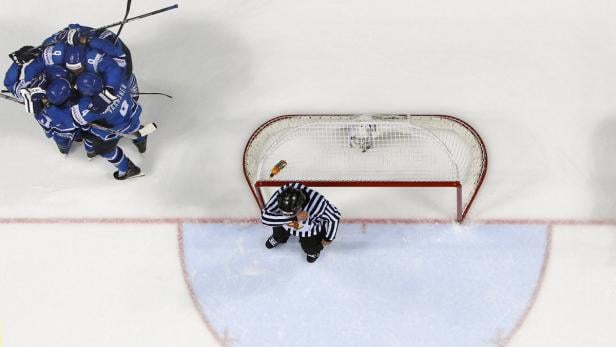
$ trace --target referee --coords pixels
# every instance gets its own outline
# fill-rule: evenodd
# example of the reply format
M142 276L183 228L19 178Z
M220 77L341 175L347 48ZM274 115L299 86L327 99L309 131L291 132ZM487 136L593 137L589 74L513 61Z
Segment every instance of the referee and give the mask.
M324 196L300 183L290 183L277 190L272 196L261 211L261 219L263 224L272 227L273 233L267 240L265 244L268 249L274 248L282 243L286 243L291 235L298 237L302 248L306 254L306 259L310 264L317 260L323 247L331 243L335 239L341 215L337 208L328 201Z

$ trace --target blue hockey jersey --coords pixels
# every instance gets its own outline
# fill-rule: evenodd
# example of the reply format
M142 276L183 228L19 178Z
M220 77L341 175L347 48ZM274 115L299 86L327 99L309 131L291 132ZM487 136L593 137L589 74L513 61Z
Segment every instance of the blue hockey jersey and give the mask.
M89 123L94 123L125 134L130 134L140 129L140 117L142 110L141 106L131 97L128 87L126 83L121 83L117 93L117 98L104 112L100 113L92 112L91 107L92 101L90 97L82 97L75 105L71 107L71 115L73 120L82 127L87 128ZM103 140L115 139L118 135L105 130L92 127L89 131Z

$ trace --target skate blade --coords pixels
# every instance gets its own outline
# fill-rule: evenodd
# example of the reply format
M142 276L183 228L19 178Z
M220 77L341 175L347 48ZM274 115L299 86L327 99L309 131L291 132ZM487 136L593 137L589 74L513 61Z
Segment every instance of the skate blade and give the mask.
M145 174L144 173L140 173L136 175L134 175L132 176L125 179L125 180L129 180L135 178L137 178L145 176Z
M129 176L131 177L117 178L115 176L115 172L114 175L114 179L118 181L126 181L135 178L145 176L145 174L144 173L140 173L135 175Z

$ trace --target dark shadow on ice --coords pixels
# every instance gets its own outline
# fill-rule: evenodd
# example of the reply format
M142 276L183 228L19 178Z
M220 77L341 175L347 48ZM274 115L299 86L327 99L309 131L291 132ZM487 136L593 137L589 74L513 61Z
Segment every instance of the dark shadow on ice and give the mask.
M596 195L592 212L594 218L612 220L616 218L616 114L599 122L595 132L591 137L593 140L592 152L593 164L589 174L592 181L592 188ZM609 261L613 264L616 264L616 254L612 254ZM609 247L616 248L616 237L614 237Z
M593 140L591 157L592 159L592 165L588 171L589 178L591 181L590 189L594 192L595 196L593 200L592 218L601 219L614 219L616 212L616 134L616 116L611 116L599 121L595 131L591 137Z

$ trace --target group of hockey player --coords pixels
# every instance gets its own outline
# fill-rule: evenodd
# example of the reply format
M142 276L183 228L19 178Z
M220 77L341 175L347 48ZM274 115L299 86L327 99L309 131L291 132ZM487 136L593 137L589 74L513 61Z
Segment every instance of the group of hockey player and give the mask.
M61 154L66 157L74 142L82 142L88 158L102 156L118 169L112 174L115 179L122 180L141 175L141 171L124 153L118 144L121 137L130 137L140 153L145 153L147 145L147 134L153 129L141 125L140 117L142 109L138 102L139 90L133 70L130 51L119 37L120 29L117 35L106 29L119 23L96 29L76 24L71 24L44 40L40 47L25 46L9 55L13 61L5 76L4 84L7 89L1 96L24 104L27 112L33 115L48 137L54 140ZM272 228L272 233L265 243L266 248L271 249L287 242L291 235L298 237L308 263L316 262L323 248L335 240L341 216L339 210L318 192L302 184L296 182L287 184L276 191L261 211L262 223ZM370 124L350 129L349 145L365 152L373 147L373 139L376 127ZM121 23L177 8L177 4L127 20L131 0L127 4L126 16ZM272 176L287 166L283 159L276 166Z
M140 116L143 108L138 104L139 94L137 81L133 73L131 55L128 48L117 35L106 29L95 29L77 24L71 24L44 40L40 47L25 46L10 55L13 62L5 76L4 85L16 100L24 104L27 112L33 115L44 131L47 137L53 139L62 155L68 154L74 142L83 142L88 158L103 157L116 167L113 177L118 180L139 176L142 171L125 154L117 144L122 137L130 137L140 153L145 153L147 144L147 135L142 135Z

